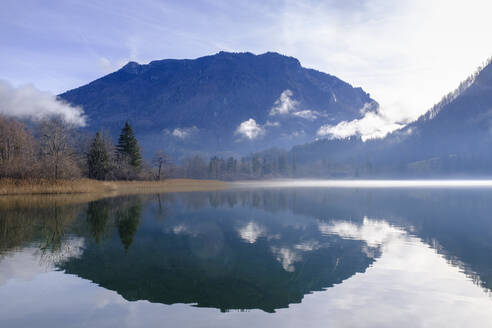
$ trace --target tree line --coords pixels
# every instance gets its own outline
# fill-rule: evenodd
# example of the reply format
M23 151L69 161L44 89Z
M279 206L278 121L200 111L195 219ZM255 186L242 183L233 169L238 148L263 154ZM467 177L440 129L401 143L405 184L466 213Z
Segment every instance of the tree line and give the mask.
M190 178L201 179L206 178L210 179L227 180L260 179L265 179L279 177L295 177L297 169L295 154L279 149L271 149L265 151L259 152L246 156L238 158L232 157L223 158L218 156L214 156L208 159L197 155L187 158L184 163L182 174Z
M101 130L91 137L58 117L54 117L35 123L25 123L17 119L0 115L0 178L29 179L73 179L85 177L100 180L162 180L170 177L185 178L230 180L247 179L258 179L295 176L297 168L295 154L283 150L273 149L238 158L234 157L223 158L218 156L207 157L192 155L176 164L174 160L162 150L158 150L148 163L142 156L138 141L129 122L125 123L116 144L107 131Z
M0 116L0 177L15 178L50 178L57 179L67 177L77 177L81 175L81 166L80 164L83 160L80 149L78 149L77 136L69 132L73 128L58 118L52 118L48 120L43 120L30 130L26 128L25 124L15 119Z
M0 178L29 179L73 179L85 177L100 180L150 180L167 178L171 160L162 150L156 153L151 164L143 160L137 140L129 123L125 123L117 143L114 144L109 133L101 130L91 137L79 130L74 126L57 117L53 117L34 123L30 122L25 123L17 119L0 115Z

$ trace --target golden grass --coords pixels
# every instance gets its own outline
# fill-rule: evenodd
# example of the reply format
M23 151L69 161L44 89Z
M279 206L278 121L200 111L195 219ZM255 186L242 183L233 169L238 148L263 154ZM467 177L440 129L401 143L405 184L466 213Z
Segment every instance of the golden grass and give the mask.
M161 181L100 181L88 179L70 180L59 180L55 181L47 180L30 180L0 179L0 195L44 194L92 194L100 196L110 196L136 194L171 192L206 191L223 189L227 187L227 183L215 180L172 179Z
M20 194L0 195L0 211L9 209L28 208L41 208L65 205L76 205L83 204L103 198L105 198L105 194L91 193L81 193L63 194Z
M6 179L5 179L0 179L0 195L25 194L40 194L85 193L101 191L101 185L98 181L94 181L86 179L80 180L62 180L54 181L41 179L37 180Z

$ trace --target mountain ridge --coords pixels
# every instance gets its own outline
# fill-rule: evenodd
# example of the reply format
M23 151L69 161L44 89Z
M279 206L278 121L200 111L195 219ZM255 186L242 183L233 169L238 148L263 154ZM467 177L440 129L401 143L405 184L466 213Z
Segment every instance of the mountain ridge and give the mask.
M118 70L78 88L62 93L59 97L69 103L83 107L89 120L89 130L95 130L105 126L115 137L125 120L130 121L148 154L160 147L179 156L192 152L200 152L208 156L217 153L240 155L253 151L273 147L289 148L295 145L314 140L320 125L361 118L360 109L369 102L377 109L377 103L359 87L353 87L335 76L302 66L298 59L271 52L261 54L220 52L216 54L192 59L171 59L155 60L145 64L130 62Z
M292 152L297 154L295 158L305 158L304 164L313 167L309 162L323 162L336 168L331 171L346 176L356 176L361 174L368 176L428 176L432 175L447 176L484 176L492 173L492 67L490 59L473 74L461 83L457 89L447 95L438 103L416 120L380 139L374 139L363 142L358 136L343 140L322 140L293 147ZM325 170L322 174L332 174Z

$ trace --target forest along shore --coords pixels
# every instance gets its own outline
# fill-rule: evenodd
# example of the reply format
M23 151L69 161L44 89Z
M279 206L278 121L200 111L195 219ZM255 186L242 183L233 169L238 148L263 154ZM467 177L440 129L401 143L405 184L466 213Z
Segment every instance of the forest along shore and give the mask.
M170 179L159 181L103 181L88 179L64 180L52 180L44 179L34 180L12 179L0 179L0 195L39 194L68 194L83 193L102 194L123 195L153 193L168 192L214 191L227 188L228 183L222 181L214 180L176 179Z

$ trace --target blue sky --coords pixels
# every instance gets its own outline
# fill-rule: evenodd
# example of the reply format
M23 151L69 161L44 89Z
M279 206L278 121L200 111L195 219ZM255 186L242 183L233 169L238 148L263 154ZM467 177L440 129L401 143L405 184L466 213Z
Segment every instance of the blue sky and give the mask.
M429 108L470 74L486 59L492 55L492 43L488 34L492 29L492 21L489 17L492 7L491 1L473 0L466 1L422 0L372 0L319 1L309 0L240 1L214 0L176 1L118 1L70 0L66 1L2 0L0 4L0 78L15 87L27 84L55 94L82 85L117 69L130 60L146 63L152 60L168 58L192 58L215 53L221 50L258 52L275 51L298 58L304 66L318 69L336 76L369 92L381 105L380 115L357 122L347 122L343 127L372 135L374 128L380 132L396 127L393 123L413 119Z

